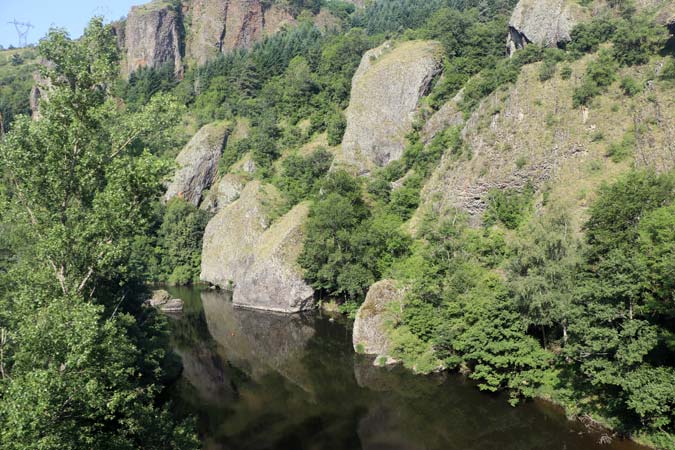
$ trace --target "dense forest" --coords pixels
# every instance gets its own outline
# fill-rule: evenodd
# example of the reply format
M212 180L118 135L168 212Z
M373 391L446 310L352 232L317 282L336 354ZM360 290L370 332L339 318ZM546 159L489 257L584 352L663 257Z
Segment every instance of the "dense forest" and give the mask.
M608 164L623 165L595 187L581 213L551 199L540 185L491 190L479 220L460 209L440 212L424 208L422 190L441 161L471 161L473 153L460 126L449 126L426 143L421 129L431 114L455 97L465 119L478 110L483 100L515 83L525 67L535 65L537 83L571 78L573 65L584 67L570 99L576 109L589 109L618 85L622 101L649 94L649 85L675 87L675 54L672 34L629 0L610 1L594 18L576 25L565 48L545 48L531 44L509 56L504 43L514 0L375 0L362 9L340 1L288 1L299 23L246 48L225 54L201 66L189 66L180 79L172 66L138 70L127 79L119 76L120 55L110 26L94 18L82 38L73 41L64 30L54 29L34 49L6 52L0 65L3 132L0 147L0 447L10 449L64 449L199 448L191 418L172 416L165 389L176 379L181 364L169 350L166 319L141 303L148 295L147 282L188 284L199 281L203 232L212 214L182 199L161 200L177 152L200 126L219 120L246 133L228 140L217 168L220 175L236 172L243 157L251 160L256 170L245 176L275 185L283 196L275 217L308 200L310 211L299 263L319 302L336 302L342 314L354 316L374 282L390 277L406 287L405 306L390 322L393 357L420 374L444 369L465 372L485 391L508 391L513 404L540 396L564 406L570 416L589 415L606 426L658 448L675 448L675 170L635 163L639 125L606 147ZM365 52L385 41L434 40L442 44L444 73L425 97L402 157L364 177L333 167L334 149L342 142L353 77ZM51 81L48 98L40 103L40 120L31 120L28 100L37 56L53 63L41 67L42 77ZM336 28L320 31L311 18L322 7L340 20ZM639 69L655 59L662 65L658 77L647 79ZM326 144L300 151L322 134Z

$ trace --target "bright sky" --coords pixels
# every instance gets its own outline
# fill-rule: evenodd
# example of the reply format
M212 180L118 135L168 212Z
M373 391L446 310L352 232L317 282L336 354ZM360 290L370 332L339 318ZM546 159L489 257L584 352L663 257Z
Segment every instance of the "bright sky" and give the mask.
M35 43L46 34L51 25L66 28L72 37L79 37L91 17L95 15L102 15L108 23L127 15L131 5L146 3L149 0L0 0L0 44L6 48L10 45L18 46L18 36L13 24L6 23L15 19L19 22L30 22L34 27L29 32L27 37L28 43Z

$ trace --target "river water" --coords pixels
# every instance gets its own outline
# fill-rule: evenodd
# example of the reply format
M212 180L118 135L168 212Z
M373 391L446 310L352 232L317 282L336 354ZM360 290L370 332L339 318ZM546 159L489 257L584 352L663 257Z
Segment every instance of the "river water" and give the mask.
M174 389L175 405L181 412L195 415L205 449L270 450L531 450L557 449L566 450L641 450L638 445L616 439L609 445L600 445L601 433L588 431L581 423L568 421L558 409L544 402L531 401L514 408L508 405L506 396L482 393L461 375L416 376L401 368L375 368L370 358L355 354L352 349L350 323L344 320L332 321L318 313L288 316L234 308L228 295L217 291L194 288L171 288L171 293L185 301L185 311L171 319L173 347L183 361L183 374Z

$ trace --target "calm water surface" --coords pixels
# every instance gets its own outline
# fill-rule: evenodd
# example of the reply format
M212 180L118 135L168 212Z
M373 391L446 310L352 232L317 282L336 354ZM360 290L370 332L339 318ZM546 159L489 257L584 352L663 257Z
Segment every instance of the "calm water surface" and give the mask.
M351 345L351 331L349 322L331 321L318 313L288 316L233 308L227 293L182 287L170 291L186 302L182 315L172 316L173 344L184 365L183 375L176 387L177 407L198 417L198 425L206 449L251 450L461 450L535 450L550 449L573 450L639 450L643 448L629 442L616 440L610 445L598 444L601 434L590 432L578 423L568 421L559 410L543 402L528 402L516 408L509 406L505 397L482 393L459 375L415 376L400 368L384 369L372 367L372 359L354 354Z

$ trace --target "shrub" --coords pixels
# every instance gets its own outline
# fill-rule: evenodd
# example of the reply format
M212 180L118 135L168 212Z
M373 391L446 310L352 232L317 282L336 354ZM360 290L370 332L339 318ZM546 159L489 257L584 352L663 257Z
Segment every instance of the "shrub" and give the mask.
M530 186L528 186L521 192L515 189L493 189L489 192L487 202L487 208L484 215L484 222L486 226L490 226L499 222L509 229L516 229L523 221L530 206L533 197L534 189Z
M633 78L629 76L626 76L621 79L621 88L626 96L632 97L640 93L642 89L638 82Z
M337 111L328 116L327 121L326 127L328 142L329 146L336 146L341 144L347 124L343 112Z

